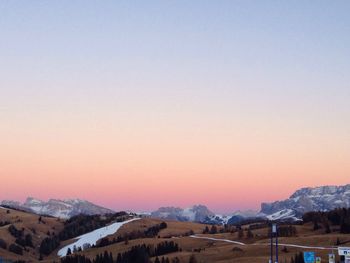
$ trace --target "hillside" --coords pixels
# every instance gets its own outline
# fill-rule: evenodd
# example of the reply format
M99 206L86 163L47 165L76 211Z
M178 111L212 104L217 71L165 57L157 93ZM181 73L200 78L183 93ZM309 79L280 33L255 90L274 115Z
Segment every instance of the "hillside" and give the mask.
M40 257L39 248L41 243L44 238L58 234L63 228L63 221L57 218L40 216L31 213L4 208L0 207L0 222L2 226L0 228L0 239L4 241L5 245L0 248L0 257L13 260L37 261ZM23 248L18 244L22 241L18 240L27 240L28 245ZM11 245L15 248L19 248L17 253L13 253L8 250ZM13 229L12 233L18 232L16 234L11 234L9 229Z
M76 241L76 237L84 233L88 233L97 229L103 229L117 222L123 222L131 217L125 213L116 214L112 217L100 216L80 216L64 221L56 218L42 217L39 223L39 216L25 212L0 208L0 221L4 224L0 229L1 238L9 245L16 242L16 238L10 234L9 229L11 225L22 232L24 237L28 234L32 235L33 248L26 245L22 255L18 255L6 249L0 249L0 257L12 260L23 260L27 262L38 262L40 257L39 248L44 238L53 237L53 233L61 239L58 247L52 249L42 262L60 262L65 263L74 262L78 256L81 262L93 262L99 254L101 262L112 262L102 258L112 256L115 263L119 257L131 257L137 255L137 259L125 262L139 263L141 259L151 263L157 262L157 255L160 261L162 256L170 262L187 263L195 257L195 262L210 263L229 263L234 258L237 263L254 262L267 262L269 255L269 228L266 221L256 222L251 222L241 226L232 226L208 225L190 222L181 222L169 220L146 218L139 219L123 225L116 232L101 239L97 238L96 244L79 251L79 247L68 257L59 258L58 251L62 248ZM327 254L339 246L350 246L350 234L347 228L342 227L334 218L340 218L343 223L350 215L350 210L337 210L329 213L314 212L305 215L305 223L292 224L280 223L279 229L280 235L280 241L279 251L281 262L288 262L297 253L307 250L316 251L317 255L326 259Z
M7 260L22 260L28 262L35 262L41 260L49 262L57 261L59 259L57 255L57 250L67 243L70 243L73 238L92 231L100 227L104 227L115 222L121 222L130 218L129 214L122 212L106 215L78 215L67 220L53 217L41 216L25 211L18 210L0 207L0 257Z
M169 258L170 262L178 258L182 262L188 263L193 254L199 262L216 262L225 263L232 262L232 258L236 258L234 262L267 262L269 255L269 248L268 227L265 225L243 225L241 231L234 227L224 229L224 227L216 226L216 230L213 234L209 233L203 234L206 225L186 222L164 221L170 226L160 231L158 236L154 238L142 238L132 239L115 243L102 247L89 249L78 254L83 255L92 260L99 254L104 254L105 251L112 254L116 260L118 253L124 253L131 250L133 247L144 244L148 246L150 245L154 247L165 242L175 242L182 250L164 255ZM350 245L350 234L340 234L338 227L332 228L332 233L326 234L323 227L314 231L312 222L304 225L281 226L281 234L286 236L280 238L280 245L279 249L282 262L289 261L297 253L304 250L315 250L317 254L325 259L328 253L335 249L337 242L341 242L343 246ZM133 231L141 231L161 222L151 219L143 219L124 226L118 231L117 235L111 236L110 239L127 234ZM296 232L285 230L290 228L294 228ZM155 261L155 257L151 257L151 262ZM195 235L188 235L190 231ZM212 227L208 226L210 232Z

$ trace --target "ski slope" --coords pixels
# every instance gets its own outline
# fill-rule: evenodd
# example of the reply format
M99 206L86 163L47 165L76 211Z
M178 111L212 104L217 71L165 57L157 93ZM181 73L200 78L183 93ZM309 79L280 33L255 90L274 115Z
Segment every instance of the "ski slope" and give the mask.
M84 244L96 245L96 242L101 239L109 235L116 233L119 228L125 224L129 223L136 220L138 220L141 218L133 218L133 219L122 222L117 222L107 226L97 229L93 231L80 236L76 238L74 238L78 240L60 249L57 254L58 256L63 257L67 255L67 252L70 247L72 253L75 246L76 248L80 247L83 249Z

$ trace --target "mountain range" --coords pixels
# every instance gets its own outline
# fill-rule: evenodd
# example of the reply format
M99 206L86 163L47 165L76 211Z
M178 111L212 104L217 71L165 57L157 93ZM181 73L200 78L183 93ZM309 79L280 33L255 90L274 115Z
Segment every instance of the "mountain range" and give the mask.
M342 186L325 186L310 188L312 187L302 188L293 193L289 198L281 201L277 201L270 203L262 203L261 208L260 215L265 216L271 220L275 219L296 218L300 218L305 212L314 211L328 211L337 208L350 207L350 184Z
M155 217L167 219L173 219L181 221L191 221L214 224L233 224L238 223L244 220L262 218L260 219L296 221L300 220L303 214L310 211L328 211L337 208L350 207L350 184L342 186L332 186L310 187L302 188L296 191L287 199L270 203L262 203L260 212L251 210L245 211L238 211L229 215L218 215L209 210L205 205L198 205L184 209L172 207L163 207L154 212L151 213L151 217Z
M195 205L185 209L177 207L162 207L157 210L150 213L143 213L140 215L156 218L168 219L180 221L188 221L205 223L210 224L234 224L249 219L255 219L259 218L271 220L290 220L295 221L300 220L303 214L310 211L327 211L341 207L350 207L350 184L342 186L327 186L302 188L296 191L288 199L267 203L262 203L260 211L249 210L247 211L237 211L228 215L222 215L216 214L203 205ZM47 202L30 197L22 204L19 202L6 200L1 202L1 205L31 212L38 214L64 218L69 218L75 215L82 214L92 215L95 214L104 214L113 213L114 211L94 204L85 200L75 199L61 200L51 199Z
M45 215L66 219L79 214L93 215L96 214L105 214L114 213L114 211L94 204L88 201L77 199L69 199L65 200L51 199L46 202L41 200L30 197L29 196L23 204L19 202L15 201L5 200L1 202L1 205L34 213L36 214Z

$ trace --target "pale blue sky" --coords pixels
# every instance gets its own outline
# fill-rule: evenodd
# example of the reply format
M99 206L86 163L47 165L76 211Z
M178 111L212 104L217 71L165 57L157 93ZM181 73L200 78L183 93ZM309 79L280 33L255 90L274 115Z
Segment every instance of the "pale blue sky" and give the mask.
M350 1L232 1L61 1L0 1L0 148L0 176L8 176L5 187L12 189L13 197L22 198L27 194L45 198L54 192L56 197L76 197L95 198L87 193L74 194L74 190L64 184L72 178L85 178L103 182L113 175L116 180L100 187L103 204L113 204L112 193L106 188L119 186L119 176L125 175L148 182L158 179L167 183L182 183L177 177L203 182L202 188L195 192L191 189L184 190L183 201L179 201L177 193L166 197L167 192L161 194L167 204L185 205L189 203L205 202L221 211L232 210L231 204L235 208L258 207L260 201L267 201L285 197L298 187L321 184L338 184L348 182L350 167ZM243 205L238 201L248 182L256 196ZM219 181L217 188L207 200L202 194L213 186L213 178ZM139 200L135 197L133 209L147 209L141 194ZM55 184L57 188L49 189L42 179L43 173L49 183L65 178ZM274 191L258 191L271 181L275 181ZM35 183L16 185L17 180L27 180L29 174ZM127 199L128 193L120 194L120 205ZM130 181L125 181L122 189L128 189ZM12 197L0 192L0 199ZM238 200L233 205L226 200ZM164 204L160 200L154 207ZM41 189L47 189L46 195Z

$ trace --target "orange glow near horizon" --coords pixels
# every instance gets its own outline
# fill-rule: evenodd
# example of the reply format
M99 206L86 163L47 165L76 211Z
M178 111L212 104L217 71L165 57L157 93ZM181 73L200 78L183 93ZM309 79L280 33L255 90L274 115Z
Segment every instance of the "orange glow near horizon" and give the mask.
M177 206L184 207L195 204L205 204L214 211L229 212L239 209L259 209L260 203L289 197L295 190L301 187L331 184L347 184L347 173L350 169L347 159L349 150L342 146L342 141L327 140L314 137L309 139L307 145L303 134L287 133L281 135L264 130L260 134L247 128L237 127L212 127L208 124L201 123L202 127L191 127L171 130L159 123L157 127L134 127L133 131L119 131L113 122L106 122L104 127L94 130L87 129L83 133L82 123L76 123L70 127L57 125L45 130L38 124L27 127L17 127L18 135L15 131L5 141L0 155L3 185L6 190L0 193L0 199L14 199L23 200L27 195L45 199L52 198L83 198L117 210L152 210L162 206ZM81 130L76 136L71 132Z

